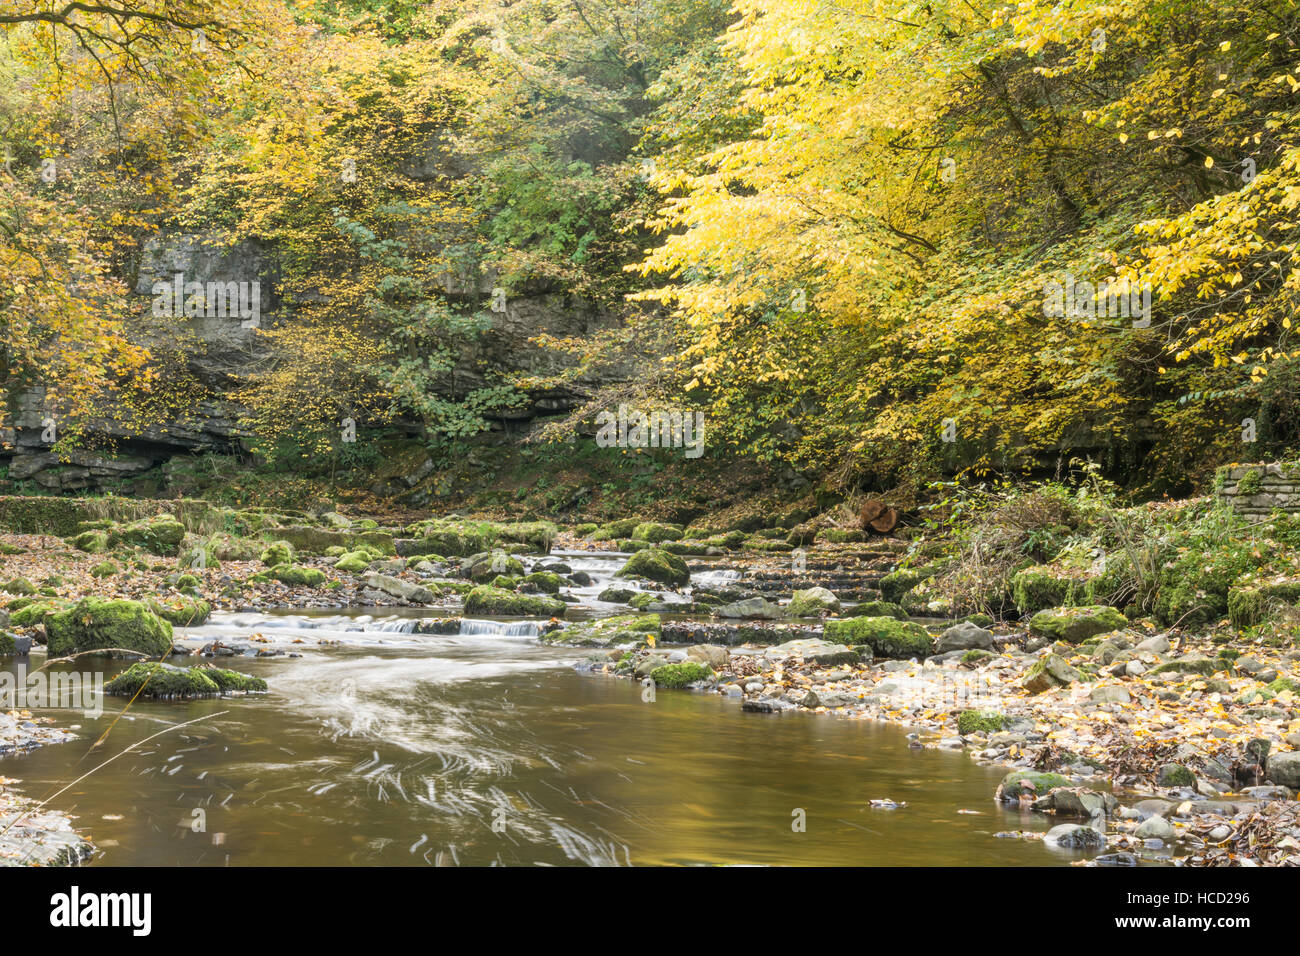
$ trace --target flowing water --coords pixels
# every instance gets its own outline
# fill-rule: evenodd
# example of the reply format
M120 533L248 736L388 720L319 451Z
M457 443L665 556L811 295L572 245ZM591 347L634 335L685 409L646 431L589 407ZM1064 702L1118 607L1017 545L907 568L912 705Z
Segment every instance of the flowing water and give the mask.
M122 749L176 723L206 716L204 721L159 737L107 765L53 800L98 846L92 863L119 865L502 865L753 864L768 865L1045 864L1078 858L1035 841L995 837L998 830L1045 830L1050 821L995 806L991 796L1002 773L954 752L912 749L899 728L801 713L751 714L722 696L662 690L648 703L636 683L576 671L572 665L590 652L542 646L531 621L462 621L454 634L415 633L415 623L433 613L363 609L325 614L219 614L205 627L177 633L194 642L262 635L302 656L217 661L269 680L270 694L186 702L139 700L118 720L125 699L106 698L99 718L67 710L39 711L78 728L79 740L0 760L0 775L20 778L19 792L42 799ZM597 613L600 585L582 590L589 613ZM906 802L901 809L873 809L872 798ZM83 660L112 674L124 664ZM91 753L90 742L112 726L105 744Z

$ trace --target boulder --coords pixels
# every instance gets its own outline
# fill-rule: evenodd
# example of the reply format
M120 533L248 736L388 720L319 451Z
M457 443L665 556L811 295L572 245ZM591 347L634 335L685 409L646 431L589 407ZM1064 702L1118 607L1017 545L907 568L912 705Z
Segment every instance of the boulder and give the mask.
M1288 751L1273 754L1268 757L1266 767L1267 777L1272 783L1287 787L1293 790L1300 790L1300 751Z
M875 657L923 657L932 653L934 644L928 632L918 624L886 616L856 617L827 622L824 631L826 640L849 645L865 645L870 647Z
M634 553L615 575L619 577L638 577L673 586L682 586L689 582L690 576L686 565L682 558L657 548L648 548Z
M1033 694L1041 693L1055 687L1066 686L1082 679L1082 674L1059 657L1053 654L1048 654L1031 666L1022 680L1022 688Z
M841 602L829 589L822 587L814 587L807 589L795 591L791 600L785 610L788 615L794 617L814 617L823 612L838 613L841 609Z
M49 657L58 657L89 650L118 649L138 652L150 657L158 657L170 650L172 643L172 624L156 615L151 608L142 602L88 597L69 608L50 615L45 621Z
M714 616L735 619L779 620L785 616L785 612L778 606L760 597L753 597L717 607L713 611Z
M936 653L944 653L956 650L981 649L987 650L993 646L993 635L991 631L968 622L961 622L947 629L941 634L936 646Z
M1029 621L1029 632L1035 636L1077 644L1094 636L1124 627L1128 622L1116 608L1096 605L1079 607L1060 607L1038 611Z
M423 604L432 603L436 600L436 595L427 588L417 584L406 582L392 576L375 573L365 575L363 579L366 586L406 601Z
M481 585L472 589L465 599L465 614L471 615L530 616L541 617L563 617L567 606L563 601L540 595L525 595L486 585Z

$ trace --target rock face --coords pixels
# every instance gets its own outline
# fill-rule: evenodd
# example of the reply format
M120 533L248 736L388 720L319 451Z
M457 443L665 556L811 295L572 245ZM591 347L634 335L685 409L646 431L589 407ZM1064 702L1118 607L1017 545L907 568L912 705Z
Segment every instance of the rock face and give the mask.
M238 425L244 410L225 397L267 357L266 339L257 332L274 322L294 322L293 306L281 297L281 259L276 248L252 239L228 246L218 235L164 233L145 241L133 279L135 315L128 323L128 335L155 350L172 349L183 338L186 370L216 395L172 421L137 431L128 423L107 418L87 422L89 435L116 438L119 450L113 454L78 452L66 463L50 452L43 420L48 417L43 390L34 388L17 396L12 409L14 428L1 436L14 444L9 476L16 480L31 480L52 492L91 489L143 474L174 457L199 452L238 450L249 434ZM594 305L547 288L531 288L507 298L503 311L491 312L491 328L459 350L457 364L444 377L438 396L457 401L476 389L495 383L497 372L522 371L544 376L559 372L576 360L565 353L540 347L534 337L584 338L619 321L619 317ZM568 385L531 393L520 407L501 413L497 418L523 421L575 407L593 386L632 375L632 367L585 373ZM198 283L221 294L197 300L213 307L193 310L204 314L153 317L163 288L170 296L179 273L183 284ZM489 273L467 280L447 274L441 288L451 302L475 307L490 297L498 279ZM242 287L246 306L256 289L256 320L226 308L225 290ZM192 296L182 287L182 303Z

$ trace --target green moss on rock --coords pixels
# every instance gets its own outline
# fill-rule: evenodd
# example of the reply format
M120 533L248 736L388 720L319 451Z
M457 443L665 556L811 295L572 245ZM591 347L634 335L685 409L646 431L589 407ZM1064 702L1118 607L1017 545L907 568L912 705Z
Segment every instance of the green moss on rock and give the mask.
M465 614L470 615L563 617L567 607L562 601L542 595L525 595L486 585L479 585L469 592L465 599Z
M867 616L827 622L824 630L825 640L848 645L868 645L876 657L901 657L926 656L933 653L934 640L923 627L913 622L900 620L887 616Z
M713 671L707 666L695 661L685 661L677 663L662 665L651 670L650 676L657 686L674 689L680 689L698 681L708 680L713 677Z
M158 616L144 603L131 600L115 600L88 596L69 608L50 615L45 622L49 655L55 657L96 649L122 649L139 652L156 658L171 649L172 643L172 624Z
M965 736L976 733L993 733L1001 730L1004 723L1004 716L992 711L966 710L958 715L958 730L961 735Z
M105 693L115 696L185 699L208 697L231 691L250 692L263 692L268 689L265 680L234 671L211 667L179 667L164 663L149 661L134 664L105 685Z
M1060 607L1039 611L1029 621L1029 632L1036 636L1077 644L1095 635L1119 629L1126 625L1127 621L1121 612L1111 607L1095 605L1078 607Z
M690 576L685 562L678 556L670 554L662 550L650 548L633 554L616 575L620 577L637 577L658 582L662 584L680 586L688 583Z
M154 613L175 626L197 627L203 625L211 615L211 605L203 600L181 595L170 595L152 600L148 604Z

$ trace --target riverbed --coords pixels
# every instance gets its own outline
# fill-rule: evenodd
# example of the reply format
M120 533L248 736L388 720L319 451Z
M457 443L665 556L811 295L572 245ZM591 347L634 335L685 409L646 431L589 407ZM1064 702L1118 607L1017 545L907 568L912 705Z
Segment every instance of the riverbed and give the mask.
M1003 772L976 764L963 753L913 748L900 727L793 712L779 715L743 713L738 702L717 695L661 690L648 702L639 685L573 669L588 652L545 646L510 622L466 623L464 635L402 633L416 615L356 609L347 614L219 614L197 633L274 633L277 643L302 639L297 658L237 658L220 662L268 679L269 694L185 702L137 700L120 720L124 699L108 697L97 719L67 710L37 711L78 732L80 739L0 761L0 774L20 778L19 792L40 800L116 752L172 724L210 715L209 719L158 738L106 766L53 801L96 845L91 865L646 865L1038 865L1069 862L1079 855L997 833L1046 830L1051 819L996 805L991 797ZM113 724L106 743L90 755L90 743ZM112 674L122 662L84 662ZM896 809L872 807L872 799L907 804Z

